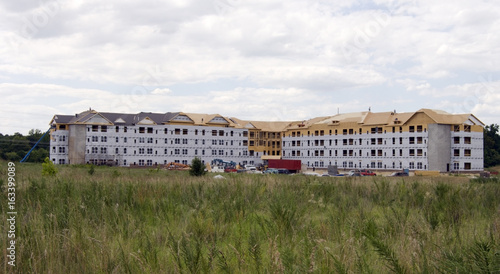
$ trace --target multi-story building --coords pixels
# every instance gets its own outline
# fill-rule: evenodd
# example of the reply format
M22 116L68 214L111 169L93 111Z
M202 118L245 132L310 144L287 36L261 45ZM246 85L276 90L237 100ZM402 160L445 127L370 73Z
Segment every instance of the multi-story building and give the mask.
M166 113L142 113L135 114L107 113L90 110L74 115L55 115L51 122L51 160L57 164L82 164L87 163L102 164L150 166L172 162L188 164L195 156L208 163L217 159L243 164L258 164L270 159L298 159L308 167L325 168L329 165L336 165L341 168L368 168L378 170L399 170L405 168L412 170L465 171L483 171L483 123L472 114L451 114L438 110L422 109L416 112L404 113L388 112L374 113L369 111L314 118L306 121L280 122L247 121L214 114Z

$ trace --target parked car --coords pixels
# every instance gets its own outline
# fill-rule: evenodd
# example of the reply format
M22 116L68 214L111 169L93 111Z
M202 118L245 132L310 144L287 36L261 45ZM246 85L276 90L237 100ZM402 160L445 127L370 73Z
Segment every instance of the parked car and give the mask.
M405 172L395 172L391 174L388 176L394 177L405 176L409 176L409 174Z
M363 169L361 170L360 171L361 176L376 176L376 173L372 172L371 170Z
M263 170L263 174L278 174L278 169L270 168L266 169L264 172Z
M279 168L277 170L279 175L280 174L290 174L290 171L287 169L283 168Z
M348 172L347 176L362 176L360 170L352 170Z

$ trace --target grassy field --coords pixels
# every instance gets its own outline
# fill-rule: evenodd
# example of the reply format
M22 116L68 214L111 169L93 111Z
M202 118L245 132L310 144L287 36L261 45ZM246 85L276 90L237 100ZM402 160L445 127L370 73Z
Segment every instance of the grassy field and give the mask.
M201 177L190 177L187 172L157 170L96 167L92 175L87 166L60 166L57 176L41 176L42 166L33 164L16 164L17 255L15 268L6 264L7 226L6 217L0 224L3 257L0 261L0 272L29 273L299 273L500 273L500 182L496 180L471 180L465 177L349 178L245 174L224 174L225 179L215 180L211 174ZM6 200L7 162L1 162L0 178L2 185L1 216L7 216Z

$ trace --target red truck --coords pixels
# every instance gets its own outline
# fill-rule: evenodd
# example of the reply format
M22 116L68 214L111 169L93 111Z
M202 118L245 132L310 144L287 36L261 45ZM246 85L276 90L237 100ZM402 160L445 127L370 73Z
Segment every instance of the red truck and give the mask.
M295 173L301 170L301 160L297 160L277 159L271 159L269 160L268 161L268 168L285 169L289 170L291 173Z

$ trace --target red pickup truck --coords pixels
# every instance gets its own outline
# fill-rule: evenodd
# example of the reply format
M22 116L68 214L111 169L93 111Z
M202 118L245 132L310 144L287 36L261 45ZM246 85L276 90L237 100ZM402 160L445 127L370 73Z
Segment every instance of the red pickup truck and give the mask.
M376 173L375 173L370 170L363 169L361 170L360 171L361 176L376 176Z

